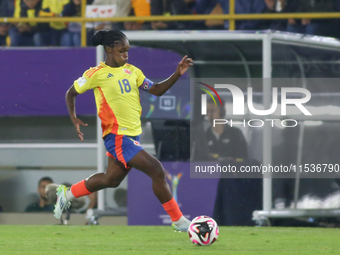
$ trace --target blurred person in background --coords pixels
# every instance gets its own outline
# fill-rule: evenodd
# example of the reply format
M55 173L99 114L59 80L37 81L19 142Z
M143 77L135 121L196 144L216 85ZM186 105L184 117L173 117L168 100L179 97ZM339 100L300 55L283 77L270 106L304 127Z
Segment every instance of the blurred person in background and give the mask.
M113 0L115 1L117 5L116 10L116 17L126 17L130 15L131 11L131 0ZM112 29L125 30L125 28L124 23L127 23L125 22L113 22L112 25ZM97 0L100 1L104 1L102 0Z
M150 0L131 0L131 9L129 15L130 16L135 16L139 17L150 16L151 14ZM150 30L150 24L149 22L145 22L142 20L138 21L132 21L124 22L124 26L123 30ZM112 27L115 28L117 27Z
M63 34L67 33L67 23L58 21L54 21L49 23L48 29L41 31L36 32L34 36L34 42L35 46L72 46L68 45L61 44L61 39ZM65 5L71 1L69 0L42 0L42 5L41 9L39 13L39 17L60 17Z
M252 218L252 212L257 209L261 209L262 201L262 179L250 178L245 178L244 174L241 178L234 178L230 175L225 176L222 172L217 187L213 216L218 225L235 226L250 226L254 225ZM214 119L226 119L225 103L221 98L221 102L215 96L214 100L208 97L207 104L207 116L211 125L206 132L207 149L211 160L218 162L222 165L227 166L234 166L239 169L242 166L260 165L255 159L248 159L248 154L247 143L241 130L226 124L222 124L213 126Z
M13 17L14 13L14 0L0 0L0 17Z
M236 160L237 159L244 159L248 158L247 145L245 138L241 130L235 127L232 127L227 124L213 126L214 119L221 119L225 118L226 113L223 99L221 99L222 105L220 104L219 99L215 98L215 103L212 98L208 98L207 103L207 116L211 125L206 132L207 145L209 154L211 159L219 160L224 159Z
M229 0L196 0L195 11L198 14L229 14ZM238 14L264 13L267 9L266 5L264 0L235 0L235 13ZM264 21L260 20L238 20L235 22L236 30L258 30L264 28ZM206 20L203 25L202 22L196 22L196 25L202 28L215 29L229 29L229 21L215 20Z
M270 13L290 13L295 11L297 7L298 2L295 0L265 0L266 5L267 9L265 12ZM280 19L278 20L267 20L263 22L266 24L267 29L286 31L288 23L288 20Z
M0 17L13 17L14 13L14 0L0 0ZM10 39L8 35L9 33L9 29L11 28L11 24L7 23L0 23L0 46L9 46L10 44Z
M140 16L150 16L150 4L149 0L94 0L92 4L94 6L99 5L97 6L105 5L112 6L116 6L116 11L114 17ZM143 21L127 21L125 22L98 22L94 23L94 27L92 36L94 32L104 29L108 30L112 29L125 30L134 30L149 29L148 23L146 23Z
M40 179L38 183L38 190L39 196L38 201L35 202L27 206L27 207L25 210L25 212L53 212L54 208L54 206L53 204L49 204L49 202L47 201L45 189L47 185L53 183L53 180L49 177L44 177Z
M61 35L61 46L71 46L80 47L81 45L81 23L77 22L69 22L67 25L67 31ZM67 4L65 5L61 14L62 17L81 17L81 0L72 0ZM94 32L92 29L87 29L87 40L86 45L90 45L90 38L93 36ZM91 1L87 1L88 6L92 1L90 0Z
M176 15L187 15L193 13L193 6L196 0L151 0L150 5L151 3L151 15L161 15L165 16ZM151 21L151 27L153 30L176 29L182 30L190 28L191 22L175 21L176 22Z
M206 14L215 15L224 14L221 4L224 5L224 0L211 0L213 1L205 0L196 0L195 3L194 10L195 14ZM224 29L224 20L206 20L204 21L194 21L192 25L194 30L195 29L210 29L214 30L219 29Z
M18 22L20 23L15 23L9 33L11 43L10 46L34 46L34 36L35 32L44 30L48 28L48 24L44 23L30 22ZM38 16L41 9L41 4L42 4L41 0L17 0L15 3L14 17L17 18L23 17L34 18Z
M6 23L0 23L0 46L9 46L9 39L8 35L9 25Z
M289 32L306 34L310 35L329 36L337 37L339 33L335 28L336 20L332 19L309 19L303 18L305 19L288 19L288 23L287 30ZM339 11L338 6L339 5L338 0L297 0L296 3L297 4L294 12L302 13L313 12L332 12Z
M89 202L90 201L87 209L93 209L97 208L98 200L98 192L94 192L92 193L87 196L89 198Z
M114 6L115 4L117 13L121 11L119 9L121 5L127 6L127 8L130 12L130 2L131 0L124 1L122 0L94 0L92 4L94 6ZM111 29L112 23L113 22L94 22L93 25L93 35L95 31L103 30L104 29L108 30Z

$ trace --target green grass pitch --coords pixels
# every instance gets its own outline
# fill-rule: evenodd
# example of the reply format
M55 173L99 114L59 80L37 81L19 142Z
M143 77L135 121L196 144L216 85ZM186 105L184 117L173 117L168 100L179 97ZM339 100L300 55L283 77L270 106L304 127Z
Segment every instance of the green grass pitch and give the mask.
M36 226L2 225L0 229L0 255L33 254L42 254L47 255L58 254L62 255L91 254L97 255L104 254L186 254L306 254L340 254L339 229L307 228L285 228L263 227L220 227L220 234L218 240L210 246L195 246L190 242L187 234L174 232L171 227L151 226L60 226L56 225Z

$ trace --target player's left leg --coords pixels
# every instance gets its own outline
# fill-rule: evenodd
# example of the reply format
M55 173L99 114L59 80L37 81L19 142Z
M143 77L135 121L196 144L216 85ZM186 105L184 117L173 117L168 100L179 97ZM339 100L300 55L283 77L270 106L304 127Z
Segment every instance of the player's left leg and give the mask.
M60 185L57 189L57 201L54 212L57 219L61 219L60 218L64 209L69 206L73 198L77 198L91 194L93 192L106 188L111 187L113 188L118 187L121 182L127 175L131 168L125 168L124 164L120 162L116 161L117 160L109 156L108 161L108 165L106 173L97 173L92 175L86 179L79 182L71 186L71 188L67 188L63 185Z
M141 150L128 162L128 166L135 168L141 171L147 175L152 179L152 187L154 193L161 203L163 207L170 217L173 222L173 228L178 231L187 231L190 221L184 217L177 203L173 197L169 186L166 180L165 175L165 171L161 163L154 157L149 154L143 150Z

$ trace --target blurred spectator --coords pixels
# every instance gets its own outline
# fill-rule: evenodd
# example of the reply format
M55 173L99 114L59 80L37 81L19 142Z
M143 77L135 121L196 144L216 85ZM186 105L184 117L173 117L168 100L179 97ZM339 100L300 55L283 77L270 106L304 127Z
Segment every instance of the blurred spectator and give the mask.
M252 212L257 209L260 209L262 204L261 197L262 179L231 178L229 174L227 179L222 173L218 183L213 214L213 217L219 225L238 226L250 226L255 224L252 220ZM207 116L211 124L206 132L207 148L212 160L222 162L219 164L226 166L234 166L239 169L241 165L261 165L256 160L248 160L247 144L242 132L240 129L225 124L213 126L213 119L224 119L226 114L223 99L221 105L217 98L214 98L217 105L211 97L207 101Z
M253 212L262 209L262 178L229 178L222 178L223 172L218 183L213 214L213 217L219 226L254 226L256 222L252 220ZM249 161L247 165L260 165L259 163ZM232 162L224 162L228 164Z
M88 206L87 209L93 209L97 208L98 197L97 193L99 192L94 192L90 194L86 197L88 197L90 201Z
M48 28L48 24L44 23L29 22L27 23L22 22L14 24L9 33L11 42L11 46L34 46L34 40L33 42L34 34L39 30L37 29L43 30ZM21 17L25 17L34 18L38 16L41 9L41 0L17 0L15 7L14 17L18 18Z
M221 4L224 0L210 0L212 1L206 0L196 0L195 7L195 11L193 11L197 14L222 14L224 13ZM193 28L196 29L224 29L224 21L222 20L209 20L205 21L194 21L193 24Z
M39 200L36 202L28 206L25 210L25 212L53 212L54 208L54 206L53 204L49 204L47 200L46 195L45 189L47 185L53 183L53 180L49 177L44 177L39 180L38 185Z
M229 0L196 0L196 5L195 9L197 14L219 14L215 12L219 11L221 10L216 10L218 4L222 10L224 14L229 14ZM235 3L235 14L241 14L262 13L266 11L266 5L264 0L236 0ZM264 21L260 20L240 20L236 22L236 30L254 30L263 29L264 25ZM229 20L224 21L224 28L229 29ZM206 23L207 28L210 28L208 23Z
M37 46L60 46L58 45L65 46L71 46L69 45L65 45L65 43L61 44L61 39L63 35L67 32L67 23L58 21L54 21L49 23L49 28L44 31L39 31L35 33L34 38L34 44ZM40 17L60 17L65 5L71 1L69 0L42 0L42 8L39 14Z
M94 0L93 5L103 5L116 6L115 18L116 17L139 16L150 16L150 5L149 0ZM149 29L145 25L144 21L139 21L135 22L113 22L115 23L108 22L104 23L100 22L94 24L94 29L95 31L103 29L107 29L130 30L134 30Z
M287 29L288 32L300 33L304 34L326 36L337 36L339 32L334 29L335 25L335 20L329 19L289 19ZM310 12L332 12L336 11L337 1L329 0L297 0L297 6L295 12L299 12L303 13Z
M131 13L131 0L118 0L117 4L116 15L118 17L125 17L130 15ZM124 22L114 22L112 28L115 29L123 30L125 29ZM127 23L126 21L125 23Z
M0 23L0 46L9 46L8 34L9 26L7 23Z
M95 225L99 224L97 222L98 219L95 217L93 217L94 213L94 209L97 209L98 196L98 192L93 192L86 197L88 197L90 202L89 203L86 209L86 218L89 220L84 224L87 225L91 225L95 224Z
M0 17L13 17L14 13L14 0L0 0ZM7 23L0 23L0 46L9 46L10 44L10 40L8 35L9 31L11 25Z
M222 99L222 106L216 97L217 106L211 97L207 101L207 116L211 124L211 125L206 132L207 145L210 156L213 159L229 159L233 160L240 159L244 159L248 158L247 145L246 141L241 130L239 129L225 124L221 125L217 125L213 126L214 119L220 119L225 118L225 113L224 102Z
M78 47L81 45L81 23L73 22L69 22L68 25L67 32L63 33L61 37L61 45L75 46ZM65 5L61 14L61 16L66 17L70 17L75 16L80 17L81 15L81 0L72 0L67 4Z
M189 9L192 5L193 0L151 0L151 15L162 15L166 16L175 15L185 15L190 14L193 12ZM177 21L175 22L171 22L153 21L155 22L151 22L151 28L155 30L170 29L185 29L189 27L190 22Z
M213 19L215 20L206 20L205 22L205 26L210 29L224 29L224 20L217 20ZM222 7L221 7L220 3L217 3L215 7L213 9L209 14L211 15L215 15L224 14L223 11Z
M14 0L1 0L0 3L0 17L13 17L14 13Z
M122 4L122 1L118 0L94 0L92 4L92 5L96 6L97 5L116 5L116 9L121 2ZM112 23L110 22L95 22L94 25L94 30L96 31L104 29L108 30L111 29ZM130 2L130 0L129 0L125 2ZM129 9L130 11L130 8Z
M151 14L150 0L131 0L131 9L130 16L138 16L136 17L150 16ZM142 29L146 30L150 29L150 27L149 22L145 22L141 20L142 21L133 22L135 21L129 22L124 22L124 28L127 30L142 30Z
M264 0L266 4L267 8L266 12L271 13L290 13L295 11L297 7L298 2L295 0ZM286 31L288 22L288 20L280 19L278 20L268 20L263 22L267 24L265 25L268 29Z
M81 45L81 23L75 22L69 22L67 28L67 32L63 33L61 37L61 45L64 46L73 46L80 47ZM81 15L81 0L72 0L67 4L65 5L61 14L61 16L66 17L80 17ZM87 45L90 45L90 40L92 36L94 33L94 31L90 29L87 29ZM87 1L87 4L89 4L89 1Z

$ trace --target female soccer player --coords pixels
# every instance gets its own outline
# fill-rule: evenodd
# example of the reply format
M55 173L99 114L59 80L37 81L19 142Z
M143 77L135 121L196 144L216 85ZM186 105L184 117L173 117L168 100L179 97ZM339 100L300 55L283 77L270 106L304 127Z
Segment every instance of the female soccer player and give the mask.
M185 56L179 63L175 72L167 79L158 83L154 83L145 77L141 70L127 63L128 59L129 42L125 34L118 30L102 31L97 32L92 39L93 46L103 45L107 56L105 63L101 62L98 66L87 70L70 88L66 94L66 103L71 120L75 127L79 138L83 140L83 134L80 130L80 126L88 126L77 118L75 107L75 99L77 95L93 88L98 114L102 123L103 137L108 157L108 167L106 173L97 173L80 182L73 185L68 189L61 184L56 191L58 197L54 212L57 219L59 219L65 207L70 205L71 200L108 187L117 187L129 172L132 167L141 171L151 177L153 191L172 220L174 229L178 231L187 231L190 221L184 217L172 195L169 187L166 181L164 168L158 160L143 150L140 144L141 124L140 118L141 110L139 90L143 90L157 96L163 95L187 70L193 63L192 59Z

